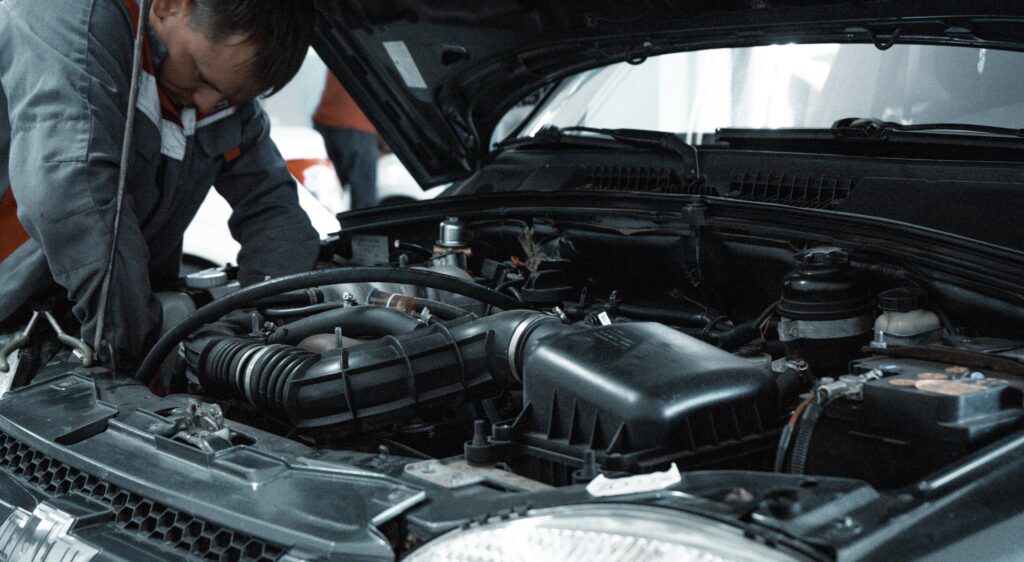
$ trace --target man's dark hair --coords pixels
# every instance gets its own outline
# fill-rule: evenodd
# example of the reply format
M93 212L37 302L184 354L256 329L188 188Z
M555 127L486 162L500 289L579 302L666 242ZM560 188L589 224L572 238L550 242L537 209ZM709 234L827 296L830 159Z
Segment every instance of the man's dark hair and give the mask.
M243 36L255 46L256 55L251 62L259 90L272 94L284 87L297 73L306 55L312 39L315 23L315 10L312 0L193 0L190 24L196 29L202 32L216 44L237 35Z

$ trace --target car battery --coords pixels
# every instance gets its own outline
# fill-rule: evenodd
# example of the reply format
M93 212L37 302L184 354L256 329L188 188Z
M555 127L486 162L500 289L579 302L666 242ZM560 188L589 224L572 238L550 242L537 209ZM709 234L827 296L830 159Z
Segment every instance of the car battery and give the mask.
M955 365L909 359L871 358L853 363L851 371L855 374L874 372L882 377L865 383L860 394L837 399L824 409L815 428L805 473L860 478L880 488L892 488L908 484L1024 426L1024 380L1013 376Z

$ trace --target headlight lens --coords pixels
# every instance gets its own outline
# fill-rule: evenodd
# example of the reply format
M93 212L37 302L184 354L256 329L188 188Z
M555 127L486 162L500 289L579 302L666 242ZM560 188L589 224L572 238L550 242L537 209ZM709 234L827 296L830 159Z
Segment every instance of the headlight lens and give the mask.
M797 562L798 559L767 546L744 538L738 529L707 519L672 510L634 505L594 504L534 511L528 516L449 533L416 550L404 560L408 562L505 562L542 560L552 562L626 561L633 562Z

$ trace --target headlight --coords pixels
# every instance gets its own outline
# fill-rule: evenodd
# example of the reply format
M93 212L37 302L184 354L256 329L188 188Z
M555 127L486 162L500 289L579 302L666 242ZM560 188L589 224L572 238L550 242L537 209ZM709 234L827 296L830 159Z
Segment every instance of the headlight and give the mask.
M488 524L466 530L453 531L425 545L406 558L406 562L503 562L516 561L577 562L604 561L653 562L662 561L685 562L797 562L798 559L767 546L744 538L738 529L707 519L672 510L633 505L594 504L538 510L525 517Z

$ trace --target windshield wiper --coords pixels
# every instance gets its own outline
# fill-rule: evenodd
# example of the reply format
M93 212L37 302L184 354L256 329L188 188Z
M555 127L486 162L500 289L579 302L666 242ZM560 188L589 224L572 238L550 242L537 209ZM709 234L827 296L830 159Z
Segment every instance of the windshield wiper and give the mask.
M883 150L888 145L897 145L909 150L924 150L943 151L953 144L973 149L979 155L990 149L1017 152L1024 148L1024 129L1019 129L961 123L932 123L905 125L884 121L874 118L845 118L837 121L829 128L786 128L774 129L752 128L719 128L715 134L715 141L735 147L748 146L779 146L794 144L809 150L854 146L860 146L862 150Z
M876 118L865 118L851 117L838 120L833 123L831 130L837 132L855 132L866 137L883 139L887 138L889 132L965 132L993 136L1024 138L1024 129L1017 129L973 124L955 123L930 123L907 125L886 121Z
M534 136L511 139L496 144L495 148L502 149L521 146L536 145L567 144L590 146L609 146L609 142L616 146L642 147L646 149L666 151L680 156L686 164L687 182L697 182L701 177L698 148L686 141L681 134L626 128L614 129L574 126L560 128L551 124L539 130Z

